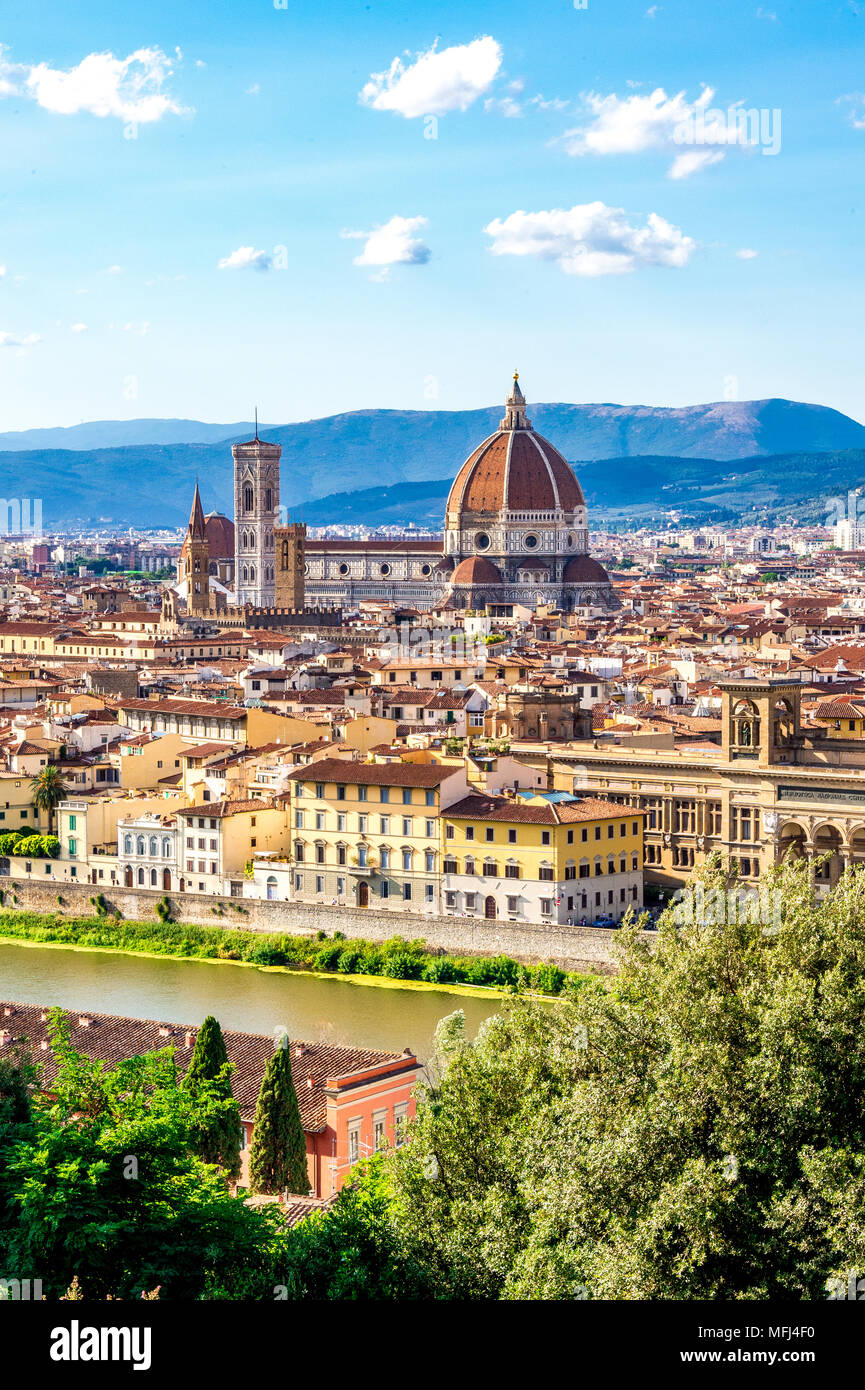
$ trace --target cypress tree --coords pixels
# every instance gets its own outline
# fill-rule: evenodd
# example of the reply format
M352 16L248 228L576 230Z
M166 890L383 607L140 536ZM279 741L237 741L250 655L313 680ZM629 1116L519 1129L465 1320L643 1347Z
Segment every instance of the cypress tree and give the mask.
M191 1061L182 1085L201 1103L200 1120L195 1132L194 1149L203 1161L219 1165L228 1177L237 1178L241 1170L240 1149L243 1142L239 1108L233 1097L227 1051L220 1024L214 1016L207 1016L198 1032Z
M306 1155L306 1143L291 1071L291 1063L287 1037L283 1037L267 1065L256 1109L249 1167L249 1184L251 1193L277 1194L286 1189L291 1193L306 1195L310 1188Z

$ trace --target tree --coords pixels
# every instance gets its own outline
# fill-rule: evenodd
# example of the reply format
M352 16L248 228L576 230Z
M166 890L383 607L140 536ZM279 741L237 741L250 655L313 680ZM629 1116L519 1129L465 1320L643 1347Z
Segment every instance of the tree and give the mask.
M306 1154L306 1144L297 1097L292 1077L288 1038L284 1035L267 1064L256 1109L249 1165L250 1191L256 1193L277 1194L285 1190L297 1194L308 1194L310 1186Z
M49 833L53 832L55 811L60 802L67 798L69 792L59 768L54 764L49 764L31 779L32 804L36 810L47 812Z
M256 1211L228 1192L221 1175L192 1152L198 1108L194 1097L179 1084L172 1048L127 1059L113 1068L75 1052L59 1011L51 1011L49 1033L58 1068L51 1095L34 1097L32 1132L19 1139L8 1152L0 1180L10 1196L10 1220L5 1233L4 1268L21 1271L21 1277L40 1277L49 1300L65 1293L77 1275L89 1298L136 1298L159 1287L163 1298L270 1296L284 1243L279 1221L270 1210Z
M419 1262L434 1273L440 1297L652 1299L818 1299L865 1263L865 868L849 870L829 896L816 902L810 863L792 861L765 876L759 898L742 908L735 873L715 856L698 877L703 907L688 920L678 905L660 919L655 950L648 949L633 919L620 930L618 978L584 988L554 1009L518 1000L484 1026L474 1044L452 1035L419 1106L407 1143L390 1156L393 1222Z
M237 1178L241 1170L240 1150L242 1145L242 1130L239 1108L233 1097L231 1082L233 1066L229 1063L226 1046L220 1025L214 1016L207 1016L197 1034L192 1058L182 1085L198 1102L200 1109L196 1130L195 1149L204 1162L219 1165L229 1178Z

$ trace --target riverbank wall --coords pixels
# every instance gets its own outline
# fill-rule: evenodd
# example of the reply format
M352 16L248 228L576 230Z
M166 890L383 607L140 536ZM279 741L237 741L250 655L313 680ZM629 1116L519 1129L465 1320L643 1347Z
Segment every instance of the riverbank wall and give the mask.
M505 955L527 964L547 961L569 971L611 973L616 968L613 947L616 930L448 916L381 912L326 905L230 898L174 893L164 895L156 890L115 887L107 891L84 884L51 884L0 877L4 908L75 917L94 915L93 898L102 891L106 912L117 912L129 920L149 921L157 918L156 906L166 895L173 921L201 926L313 937L322 932L331 937L338 931L351 938L379 944L395 936L423 940L429 949L455 955ZM654 942L655 933L646 933L647 940Z

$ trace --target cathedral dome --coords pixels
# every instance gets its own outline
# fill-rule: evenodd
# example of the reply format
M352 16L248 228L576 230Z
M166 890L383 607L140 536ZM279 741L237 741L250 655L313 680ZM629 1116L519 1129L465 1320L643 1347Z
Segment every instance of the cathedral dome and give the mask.
M234 559L235 545L234 524L229 518L219 512L212 512L207 514L204 521L205 531L209 547L210 560L223 559Z
M502 575L496 565L484 557L474 556L464 560L456 566L451 577L451 584L502 584Z
M587 555L578 555L571 558L566 564L563 575L563 582L568 583L597 584L610 585L609 575L600 563Z
M469 456L458 473L450 491L446 509L448 514L542 511L557 510L571 512L586 505L583 493L570 465L556 448L533 430L525 412L525 399L516 378L506 405L506 414L498 431L483 441Z

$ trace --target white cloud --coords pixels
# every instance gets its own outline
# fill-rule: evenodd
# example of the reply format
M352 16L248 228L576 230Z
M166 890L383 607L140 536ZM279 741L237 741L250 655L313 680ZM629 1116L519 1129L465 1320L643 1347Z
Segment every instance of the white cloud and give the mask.
M115 275L123 273L123 267L118 264L113 264L106 268L104 273L108 275Z
M342 231L342 238L364 240L365 244L361 253L354 258L354 265L385 268L398 264L420 265L429 261L431 254L430 248L415 234L428 224L428 219L422 216L408 217L394 216L386 223L370 231Z
M272 269L272 258L269 252L263 250L256 250L251 246L241 246L228 256L219 260L218 265L219 270L229 270L252 269L263 272Z
M654 3L653 5L646 10L644 18L645 17L653 20L663 7Z
M464 111L491 86L501 67L502 49L496 40L488 35L468 43L437 51L435 44L407 66L399 56L395 58L386 72L371 75L360 94L360 102L374 109L394 112L408 118L442 114L454 110Z
M865 129L865 95L859 92L852 92L837 98L836 104L846 104L851 108L848 112L848 120L854 129Z
M6 277L7 269L5 265L0 265L0 278Z
M123 325L123 331L135 334L138 336L144 336L148 333L150 324L147 320L138 324L132 322L128 322Z
M589 118L583 125L567 130L561 138L569 154L576 156L638 153L650 150L674 152L685 146L699 146L699 152L690 149L676 156L668 172L671 178L680 179L725 158L720 146L743 145L749 142L747 121L736 119L736 105L725 111L710 108L715 89L704 87L699 97L691 102L682 91L669 97L662 87L647 95L633 94L621 99L614 93L605 96L590 92L581 97Z
M9 347L22 348L31 346L41 341L40 337L36 332L21 336L7 331L0 331L0 347Z
M5 49L0 50L0 96L14 95L32 98L43 108L56 114L69 115L85 112L100 117L110 117L144 124L157 121L169 113L180 114L185 109L163 89L172 72L171 60L159 47L138 49L126 58L117 58L110 52L89 54L77 66L65 70L52 68L45 62L32 66L9 62Z
M251 87L245 90L245 95L256 95L260 94L260 86L258 83L254 83Z
M623 209L613 208L598 201L570 208L530 213L518 211L503 219L496 219L483 230L492 238L491 252L497 255L531 256L556 263L565 273L586 277L628 273L642 266L682 267L687 263L696 246L696 242L655 213L649 214L643 227L632 226L627 220Z
M702 169L723 160L724 152L703 149L691 151L677 155L668 171L668 178L675 180L681 180Z
M741 260L751 260L757 258L759 254L756 250L748 248L742 248L735 253L737 258Z
M522 106L512 97L506 96L500 99L488 98L484 104L484 110L488 112L496 111L506 118L522 117Z
M87 325L82 322L78 322L70 326L73 333L80 334L87 331Z

